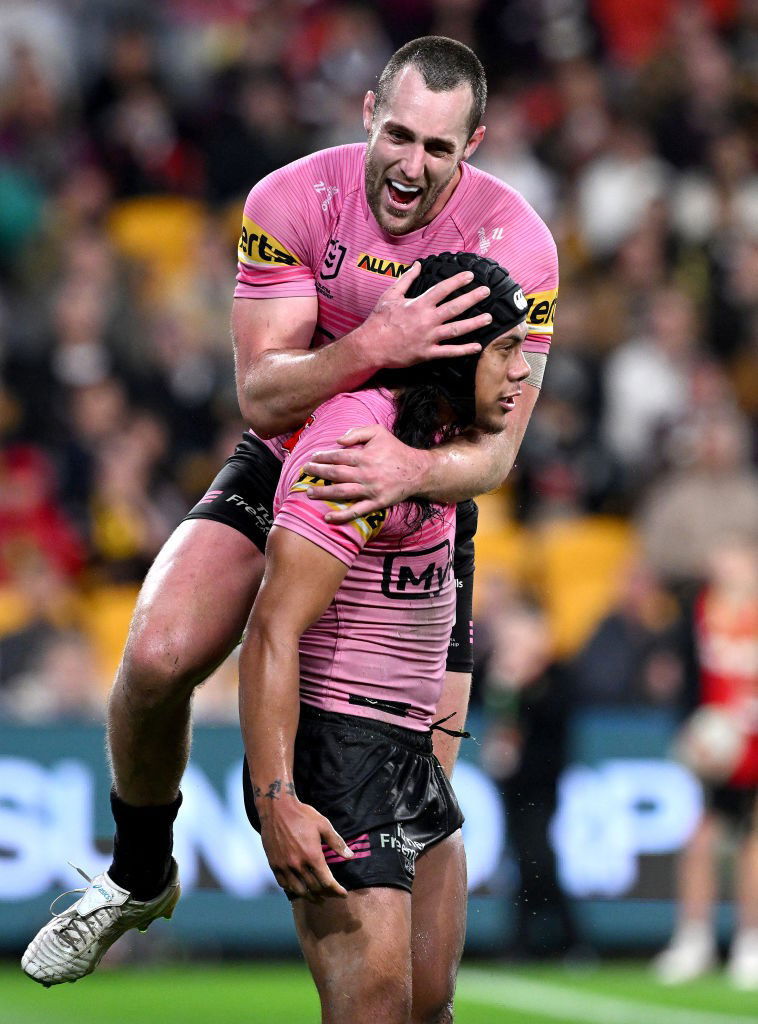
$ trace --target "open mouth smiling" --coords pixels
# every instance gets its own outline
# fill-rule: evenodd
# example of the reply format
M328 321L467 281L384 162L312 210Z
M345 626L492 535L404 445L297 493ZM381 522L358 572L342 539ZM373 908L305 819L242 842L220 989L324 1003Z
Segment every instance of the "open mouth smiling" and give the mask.
M393 179L387 179L386 183L390 200L395 207L402 209L409 209L416 205L423 193L423 189L419 186L408 185Z

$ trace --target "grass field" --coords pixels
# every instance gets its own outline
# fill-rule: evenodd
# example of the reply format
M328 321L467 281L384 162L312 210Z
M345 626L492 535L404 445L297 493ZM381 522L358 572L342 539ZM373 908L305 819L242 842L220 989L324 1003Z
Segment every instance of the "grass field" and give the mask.
M80 983L45 990L26 979L15 965L6 963L0 966L0 1024L158 1024L318 1024L318 1003L306 970L300 966L256 963L230 966L191 965L178 968L148 968L126 967L102 971ZM462 967L456 1004L456 1024L554 1024L557 1020L579 1024L755 1024L758 1019L758 993L737 993L721 975L713 975L683 988L667 989L652 981L644 965L609 965L571 970L558 967L507 967L473 962Z

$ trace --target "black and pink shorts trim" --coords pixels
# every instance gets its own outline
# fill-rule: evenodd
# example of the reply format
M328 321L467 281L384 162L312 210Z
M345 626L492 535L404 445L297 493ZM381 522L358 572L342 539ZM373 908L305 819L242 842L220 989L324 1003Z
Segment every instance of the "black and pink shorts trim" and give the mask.
M336 880L349 890L371 887L390 887L412 891L416 863L429 849L462 827L463 817L447 776L432 751L431 733L417 731L367 718L336 713L302 705L295 749L295 785L298 798L324 814L356 854L350 861L325 848L325 858ZM253 827L260 832L260 821L253 799L249 773L245 761L243 783L246 811Z

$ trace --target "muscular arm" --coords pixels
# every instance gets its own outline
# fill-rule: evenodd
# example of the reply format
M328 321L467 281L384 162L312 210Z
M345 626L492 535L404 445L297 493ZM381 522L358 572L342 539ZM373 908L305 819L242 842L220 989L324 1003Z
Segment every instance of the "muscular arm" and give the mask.
M508 417L506 428L501 434L485 434L475 431L429 451L408 448L387 431L375 426L348 431L339 442L346 447L328 452L317 452L304 468L308 472L333 482L331 486L317 488L308 494L313 499L354 503L346 510L329 512L325 518L331 522L341 522L399 502L410 496L420 495L439 502L450 503L473 497L500 486L513 466L540 390L527 384Z
M423 454L427 456L417 483L419 490L412 492L439 502L457 502L493 490L502 484L513 467L539 393L537 388L526 385L507 421L506 429L501 434L484 434L475 431Z
M476 343L442 347L440 343L490 322L489 313L450 323L444 321L454 318L481 299L486 289L478 288L450 301L443 301L473 276L464 272L439 283L414 300L405 298L405 292L420 270L417 263L384 292L364 323L337 341L309 352L318 316L317 297L269 299L234 299L231 324L234 346L237 395L243 418L261 437L271 437L299 427L318 405L339 393L356 389L382 367L399 367L442 356L475 354L481 347Z
M322 840L342 856L353 856L325 817L298 800L294 787L293 761L295 736L299 719L299 643L301 635L327 608L347 571L346 565L308 540L288 530L274 527L268 539L266 572L247 627L240 659L240 719L256 805L261 820L263 845L274 873L282 887L299 895L326 894L345 895L345 890L336 883L326 864L321 847Z
M234 345L237 394L242 417L261 437L271 437L300 426L318 405L342 391L350 391L364 383L379 367L370 355L372 348L360 328L332 344L308 352L317 321L317 300L314 296L276 299L234 299L231 325Z

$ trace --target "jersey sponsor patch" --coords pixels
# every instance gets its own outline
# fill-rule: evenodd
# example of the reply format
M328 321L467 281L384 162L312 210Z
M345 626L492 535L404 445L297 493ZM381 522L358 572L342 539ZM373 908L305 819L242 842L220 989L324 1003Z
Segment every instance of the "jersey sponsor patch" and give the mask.
M248 266L268 266L272 265L295 266L302 265L300 259L267 231L248 217L244 216L238 248L238 258L241 263Z
M381 509L352 520L346 525L354 527L363 539L366 544L379 534L387 519L388 509ZM307 491L311 487L318 487L330 485L331 481L307 473L303 471L296 482L290 488L290 493ZM352 502L336 502L327 501L323 503L335 510L343 510L351 507Z
M358 256L357 263L358 269L374 274L388 277L397 278L410 268L410 264L405 264L395 261L386 260L367 253L362 253Z
M527 316L527 324L530 334L553 334L558 288L551 290L529 294L525 296L528 311Z
M449 581L453 579L453 555L449 541L445 540L440 544L424 550L391 553L385 557L383 567L382 592L388 598L418 600L437 597Z

